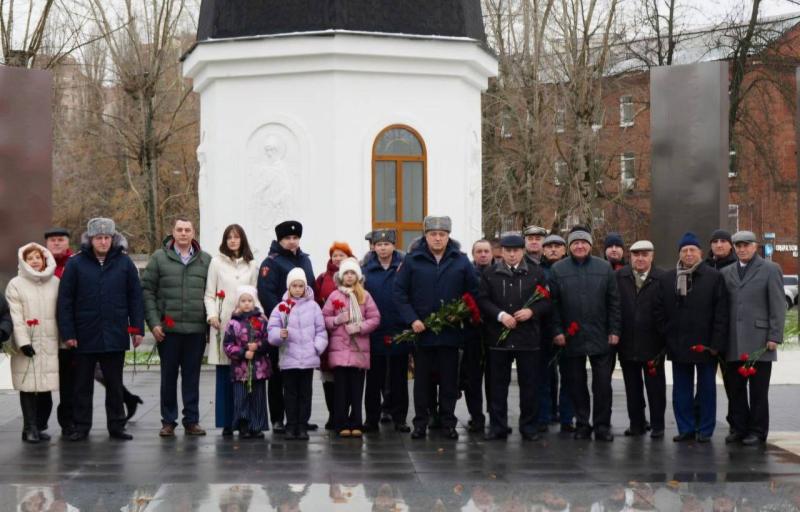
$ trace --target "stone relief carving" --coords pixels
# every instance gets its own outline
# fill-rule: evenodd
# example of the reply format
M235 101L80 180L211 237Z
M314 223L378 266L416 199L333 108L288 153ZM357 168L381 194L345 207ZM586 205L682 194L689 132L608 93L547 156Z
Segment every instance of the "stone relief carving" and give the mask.
M296 136L287 126L277 123L268 123L257 128L250 136L247 143L247 180L250 199L251 211L255 213L255 221L259 229L271 230L277 220L289 217L292 213L292 199L296 181L301 178L298 167L299 161L299 150Z

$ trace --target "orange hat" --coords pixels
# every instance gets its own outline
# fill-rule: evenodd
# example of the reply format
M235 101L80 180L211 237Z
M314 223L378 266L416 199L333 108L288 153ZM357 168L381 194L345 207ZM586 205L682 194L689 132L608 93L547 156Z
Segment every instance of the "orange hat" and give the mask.
M345 253L349 258L354 256L350 247L346 242L334 241L329 250L329 256L332 256L332 254L335 250L339 250Z

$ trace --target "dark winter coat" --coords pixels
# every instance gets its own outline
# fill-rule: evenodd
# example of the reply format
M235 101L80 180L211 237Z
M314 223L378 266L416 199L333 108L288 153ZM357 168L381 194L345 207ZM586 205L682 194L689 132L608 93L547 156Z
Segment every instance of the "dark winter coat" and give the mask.
M307 283L310 287L315 281L311 261L308 255L299 249L294 253L283 248L277 241L272 241L268 256L261 263L257 285L259 300L266 311L273 311L282 299L287 289L286 280L289 272L296 267L302 268L306 275Z
M7 301L4 295L0 293L0 347L2 343L8 340L13 330L13 325Z
M478 285L474 268L465 254L460 251L460 244L454 240L449 241L441 260L437 262L427 245L426 239L422 238L412 246L398 270L394 287L394 299L400 315L408 329L415 320L424 321L429 314L439 310L443 304L461 298L464 293L469 293L476 297ZM465 333L460 329L445 329L438 335L428 330L418 335L418 347L436 347L440 346L457 347L463 344Z
M117 242L116 236L102 266L87 243L68 262L59 284L57 307L57 314L60 337L64 340L77 339L78 345L75 351L79 353L106 353L127 351L131 345L128 327L133 327L144 333L144 310L143 293L137 269L132 261Z
M314 294L316 302L322 307L324 306L329 296L337 289L337 285L335 281L335 276L338 271L338 265L329 259L327 265L326 271L319 275L314 282Z
M211 256L202 250L197 242L193 240L194 253L188 263L184 264L174 248L174 239L169 235L164 241L163 247L153 253L142 276L147 322L150 328L161 326L165 333L187 334L208 332L207 315L205 309L205 295L206 283ZM168 327L164 320L167 315L174 321L174 327Z
M535 292L537 286L546 287L546 281L543 270L537 265L532 265L523 259L514 272L503 262L496 264L482 273L477 300L482 313L487 332L488 347L493 350L539 350L544 342L544 320L550 311L551 303L549 297L535 301L530 307L534 314L528 321L518 323L502 343L497 344L505 326L497 319L501 311L511 315L520 310Z
M231 379L235 381L246 382L248 378L248 361L245 356L248 343L257 343L258 347L252 360L253 380L264 380L269 378L271 374L270 362L267 356L268 342L268 320L258 308L249 313L234 313L227 325L223 342L225 354L230 360L231 370Z
M706 258L705 263L712 268L720 271L733 263L739 261L733 248L727 257L718 260L714 258L713 253L709 253L708 257Z
M721 352L725 349L727 341L729 312L728 307L728 297L723 276L720 272L703 263L699 265L691 277L691 285L686 297L681 297L677 291L677 272L675 268L666 273L662 282L662 293L664 312L664 332L670 359L680 363L706 363L715 361L715 357L708 352L696 353L691 351L689 347L700 344Z
M661 289L665 271L652 267L640 290L637 291L632 266L628 265L616 272L616 276L621 300L621 317L622 327L620 339L617 349L621 361L644 362L652 360L664 350L665 342L661 329L663 318L662 293Z
M398 268L402 262L402 257L398 251L394 251L391 262L388 268L384 269L377 256L373 254L370 258L365 258L366 262L362 269L365 280L364 285L374 300L380 313L381 321L378 329L370 335L371 353L381 356L390 355L407 355L412 347L406 343L392 343L392 337L403 331L406 327L394 301L393 294L394 283Z
M552 327L554 335L564 334L567 338L566 356L596 355L607 354L611 349L608 340L609 335L621 335L621 318L619 294L615 275L608 261L589 255L584 261L579 261L572 257L568 257L554 264L551 268L552 278L550 284L553 306L553 323ZM580 328L575 336L567 336L567 329L575 321Z

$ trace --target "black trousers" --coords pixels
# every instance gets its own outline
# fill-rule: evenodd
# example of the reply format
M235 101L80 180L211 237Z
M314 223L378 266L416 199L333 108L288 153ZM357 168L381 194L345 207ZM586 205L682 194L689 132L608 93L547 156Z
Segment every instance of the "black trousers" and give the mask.
M354 367L335 367L334 372L334 420L333 425L335 430L352 429L362 429L362 403L366 370Z
M71 349L59 349L58 353L59 373L59 404L57 408L57 417L59 425L63 431L71 431L73 427L73 402L75 378L75 352Z
M327 423L332 426L333 422L334 400L334 383L330 381L323 381L322 383L324 399L325 399L326 407L328 411L328 418Z
M627 408L631 430L637 432L643 432L647 423L645 412L646 407L645 400L645 388L650 411L650 424L653 431L663 431L665 427L666 391L666 382L663 362L656 367L656 376L649 376L647 363L632 361L624 361L620 360L626 392Z
M281 402L281 408L285 403L286 423L286 432L295 433L301 428L305 429L311 414L312 395L313 383L313 369L288 369L282 371L283 396Z
M268 381L268 399L269 413L272 422L283 422L285 411L283 377L282 372L279 368L279 348L271 346L268 349L268 355L273 373Z
M48 427L48 423L52 410L53 403L51 391L45 392L20 392L20 403L23 415L23 428L26 429L31 426L35 426L40 431L45 431Z
M570 395L575 411L577 429L591 429L590 414L591 413L595 431L605 432L610 431L612 385L611 380L614 360L612 352L606 354L589 356L589 360L592 371L592 396L590 397L588 386L586 366L586 356L568 356L566 368L568 373ZM590 402L593 396L593 404Z
M185 334L168 333L163 341L157 344L157 347L161 361L160 369L161 373L160 398L161 404L161 418L163 424L177 425L178 411L177 384L179 374L181 381L181 394L183 403L182 416L182 425L199 424L199 387L201 366L206 344L205 335L201 333ZM102 369L107 381L106 388L109 380L103 367Z
M388 402L384 401L395 424L405 424L408 412L409 402L407 373L408 373L408 354L392 355L383 355L371 354L370 370L367 370L365 400L366 422L375 425L379 423L382 410L381 396L390 396L391 398Z
M738 368L742 366L742 362L728 362L724 377L727 383L726 387L729 402L728 413L728 419L732 432L743 435L754 434L764 441L767 437L769 429L769 408L768 395L772 366L771 362L755 362L756 374L747 378L742 377L738 372Z
M517 370L517 379L519 387L519 405L520 409L519 426L520 433L535 434L538 412L538 396L537 381L541 368L540 355L539 351L505 350L489 350L489 363L491 367L492 383L492 395L490 399L490 431L505 434L508 427L508 390L510 385L512 361L516 360Z
M88 433L92 425L94 379L95 365L99 363L106 379L106 395L105 404L108 432L121 432L125 428L126 417L123 399L123 376L124 352L110 352L112 353L75 354L75 382L73 402L74 403L73 414L75 431L82 433Z
M461 388L464 392L465 400L472 422L481 425L485 423L485 417L483 413L483 391L482 387L484 370L483 349L480 339L471 339L466 342L463 352L460 369L460 374Z
M455 407L458 396L458 376L459 358L458 347L418 347L415 353L415 379L413 391L414 397L415 416L413 420L415 428L426 429L429 421L430 411L432 406L430 393L433 373L435 369L439 376L439 389L438 394L440 419L444 428L452 428L456 427Z

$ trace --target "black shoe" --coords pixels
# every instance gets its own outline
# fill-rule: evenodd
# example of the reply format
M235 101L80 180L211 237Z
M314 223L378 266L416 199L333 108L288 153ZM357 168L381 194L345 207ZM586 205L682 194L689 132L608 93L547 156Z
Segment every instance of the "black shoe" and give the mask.
M403 423L397 423L399 424L395 424L394 430L398 432L405 433L411 432L411 429L407 424Z
M485 420L483 421L469 420L468 425L468 432L472 433L476 433L484 431L485 427Z
M526 441L538 441L542 439L542 436L538 433L532 433L522 432L521 435L523 440Z
M305 441L309 440L309 436L306 430L300 429L298 431L294 437L294 439L298 440Z
M75 442L84 441L84 440L88 439L88 433L79 432L77 431L72 431L67 438L70 441Z
M29 429L23 430L21 437L22 441L33 444L41 442L40 432L35 428L31 428Z
M51 440L51 436L40 429L39 434L40 440L43 441L49 441Z
M691 441L695 440L695 433L693 432L685 432L687 433L677 435L673 437L673 441L676 442L684 442Z
M297 434L298 433L292 430L285 429L284 432L284 439L288 441L296 440L298 439Z
M307 431L317 431L319 427L318 428L318 424L312 423L307 423L306 428Z
M284 434L286 433L286 429L283 422L281 421L277 421L279 422L274 422L272 425L272 429L274 434Z
M661 430L652 430L649 436L653 439L660 439L664 437L665 433L663 429L659 429Z
M233 429L231 428L225 427L227 428L223 428L222 433L221 435L224 437L232 437L233 435Z
M143 404L143 400L139 396L135 395L130 395L125 401L125 406L127 410L126 420L130 420L135 414L137 410L139 404Z
M393 421L391 414L386 412L382 412L379 422L379 423L384 424L392 423Z
M614 438L613 434L609 431L603 430L605 431L595 431L595 432L594 436L596 441L609 442L613 442Z
M591 439L591 428L581 427L576 429L573 438L576 440L587 440Z
M549 428L547 424L538 424L536 428L539 433L545 433L549 432Z
M455 427L451 427L446 429L445 436L447 439L456 440L460 437Z
M711 440L711 436L706 436L702 434L698 433L696 436L696 439L698 443L704 443L702 444L709 443Z
M502 440L507 440L507 434L493 430L490 429L487 433L484 434L483 439L487 441Z
M560 431L560 432L565 433L573 433L576 431L576 427L572 424L570 423L563 423L565 424L561 424Z
M266 437L265 436L264 432L260 431L250 431L250 436L248 436L252 439L263 439Z
M424 439L426 436L426 430L423 428L415 427L411 434L411 439Z
M742 445L747 446L756 446L760 445L765 444L766 440L754 434L749 434L741 440Z
M244 429L239 431L239 438L242 439L248 439L252 438L252 434L250 430L248 429Z
M507 427L509 428L506 428L506 432L508 435L512 434L513 430L511 427Z
M128 441L133 439L133 436L123 431L113 431L109 433L109 437L113 439Z
M725 439L725 444L731 444L736 443L741 441L746 437L741 434L737 432L732 432L726 436Z
M644 430L637 429L631 428L629 428L624 431L624 436L629 437L637 437L642 436L647 432Z
M325 423L324 428L325 430L330 431L334 430L332 420L329 420Z
M379 429L378 425L377 425L373 423L367 422L363 424L361 429L363 433L377 432Z

